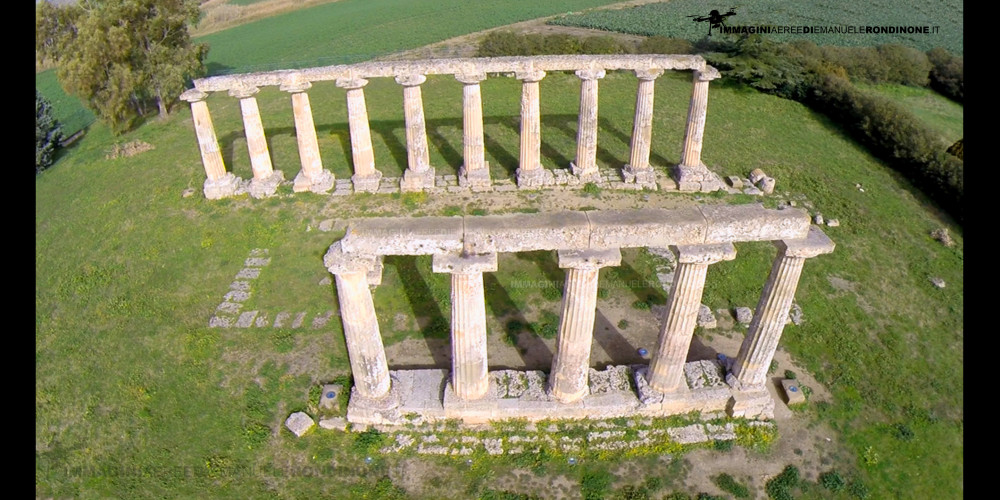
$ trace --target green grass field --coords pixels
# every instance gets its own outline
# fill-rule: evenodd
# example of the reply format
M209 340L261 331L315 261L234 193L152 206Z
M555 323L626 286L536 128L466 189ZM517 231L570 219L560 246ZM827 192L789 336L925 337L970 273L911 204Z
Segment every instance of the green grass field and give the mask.
M504 2L472 2L460 0L343 0L277 16L195 39L211 46L207 62L210 74L217 74L308 67L358 62L408 49L422 46L469 33L531 19L615 3L607 0L559 0L540 2L529 0L511 0Z
M693 41L703 39L709 31L708 22L695 22L688 16L708 16L713 9L725 14L731 7L736 6L736 15L726 18L726 25L820 26L850 25L855 26L922 26L939 27L937 33L889 34L842 34L820 33L800 34L778 33L762 35L777 41L786 41L798 38L809 39L818 45L867 46L894 43L915 47L924 51L940 46L959 55L963 53L963 3L955 0L944 2L925 0L910 2L895 0L883 0L850 5L833 0L767 0L748 3L690 0L672 0L621 9L596 11L561 16L548 22L556 25L575 26L647 36L657 35L681 38ZM718 30L713 30L713 36L718 36Z
M895 101L910 111L940 135L942 142L949 145L962 138L964 133L963 112L963 106L929 89L909 87L898 85L880 85L876 86L857 84L860 88L878 93Z
M373 195L334 200L310 194L264 200L240 199L209 202L199 194L204 177L188 109L163 122L152 122L116 140L99 124L36 183L36 493L40 496L195 496L209 488L219 497L332 495L362 498L380 485L374 481L409 458L383 455L365 474L350 473L362 465L349 436L323 431L297 441L280 424L291 411L305 408L317 384L350 372L337 317L322 329L209 329L207 322L251 248L268 248L273 261L255 284L249 308L306 311L311 316L336 308L334 289L317 284L326 275L321 256L338 235L315 230L321 219L397 213L432 215L476 210L477 201L439 203L413 196ZM961 230L936 213L900 177L866 153L827 120L796 103L723 84L713 86L703 159L721 175L740 174L759 166L779 180L778 192L802 193L828 217L840 218L842 227L827 229L838 250L806 264L797 299L807 316L804 326L787 328L782 344L834 393L834 404L817 406L805 416L832 424L856 455L832 465L861 474L874 498L892 498L917 489L937 498L962 490L962 395L963 291ZM400 258L387 263L386 282L374 295L386 333L395 312L439 316L431 328L387 334L388 344L406 338L439 337L448 312L447 280L428 271L425 260ZM704 302L714 308L755 303L775 251L769 244L739 245L739 258L710 268ZM563 167L573 155L578 78L553 73L542 82L543 164ZM444 174L460 165L460 86L452 79L431 77L423 88L433 164ZM510 175L517 161L518 83L497 77L484 82L487 154L496 175ZM387 175L397 175L406 157L400 154L404 131L398 86L375 79L366 89L377 164ZM599 164L612 165L626 157L635 82L629 74L611 73L601 82ZM677 160L691 79L682 74L657 79L652 162L660 166ZM343 90L318 83L310 92L325 165L341 177L349 175ZM292 177L298 167L288 95L269 88L257 95L276 167ZM227 165L244 179L251 176L236 99L214 94L208 101ZM490 316L521 304L545 304L544 292L513 290L506 279L550 279L551 266L525 266L505 257L495 286L506 291L510 301ZM471 472L444 460L441 493L476 486ZM144 140L157 148L130 159L105 160L112 142ZM959 245L946 249L927 235L942 224L952 230ZM319 478L295 473L302 467L328 467L332 461L345 470ZM483 458L480 465L500 474L514 466ZM853 282L853 293L832 287L830 276ZM640 260L629 263L638 275L650 275L651 268ZM944 277L948 287L938 290L927 281L930 275ZM867 467L862 458L869 447L881 460ZM899 424L912 430L913 439L898 438ZM179 196L187 186L198 190L192 198ZM668 196L656 192L647 207ZM579 206L600 204L586 197ZM522 199L528 209L539 202Z
M83 106L79 99L65 93L59 83L54 68L36 74L36 89L52 103L53 116L61 123L64 136L68 137L85 128L95 121L95 115Z

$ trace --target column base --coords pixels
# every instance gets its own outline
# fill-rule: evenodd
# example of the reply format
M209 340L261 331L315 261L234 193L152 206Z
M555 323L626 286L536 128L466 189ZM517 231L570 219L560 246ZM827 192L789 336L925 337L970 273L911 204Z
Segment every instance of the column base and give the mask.
M644 168L636 168L629 164L625 164L623 167L621 172L624 183L634 183L653 189L657 189L656 176L655 172L652 168L648 166Z
M300 192L310 191L317 194L326 194L332 189L335 183L335 177L329 170L323 169L315 179L310 178L304 171L300 171L295 178L293 182L293 192L297 193Z
M464 187L488 187L492 185L492 180L490 176L490 166L488 162L484 162L484 167L472 170L467 170L466 165L462 165L459 170L458 179L459 186Z
M400 382L394 374L390 371L390 390L380 398L370 398L362 396L355 387L351 387L351 393L347 410L347 420L352 423L379 424L393 424L400 421L403 416L400 407L405 394L401 392Z
M212 200L233 196L236 194L242 180L229 171L224 176L219 179L213 180L206 179L203 187L203 191L206 198Z
M498 389L496 381L491 378L488 384L488 388L484 395L475 399L466 400L457 396L450 376L444 390L442 405L444 410L445 418L454 419L460 419L466 424L481 424L489 422L498 412Z
M366 175L356 174L351 177L352 184L355 192L367 192L374 193L378 191L383 172L376 170L374 172Z
M421 171L416 171L408 168L404 172L400 182L400 192L419 192L427 188L431 188L435 187L435 169L432 167L428 167Z
M756 418L761 419L771 419L774 415L774 401L765 384L750 385L742 383L731 372L726 375L726 382L732 389L732 395L726 407L727 414L732 417Z
M534 188L543 187L546 183L546 175L547 171L540 167L538 167L533 169L527 170L519 168L515 171L516 180L519 188Z
M601 182L600 174L596 166L589 169L585 169L577 166L575 162L570 162L570 172L582 182Z
M703 164L700 164L695 166L683 165L676 165L674 168L674 175L678 185L678 190L684 192L713 192L721 189L725 189L725 183L717 175L712 172Z
M266 198L274 195L278 187L284 180L284 175L282 171L278 170L274 170L268 177L260 179L255 178L250 181L248 192L252 197L257 199Z

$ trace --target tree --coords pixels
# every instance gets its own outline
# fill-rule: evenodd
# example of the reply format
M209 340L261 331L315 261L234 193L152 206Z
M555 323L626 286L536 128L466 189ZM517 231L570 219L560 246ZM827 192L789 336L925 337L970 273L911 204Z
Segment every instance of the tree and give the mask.
M188 29L199 17L198 0L82 0L77 4L57 7L45 1L38 3L36 10L36 56L54 60L58 66L57 75L64 89L82 100L117 133L125 131L154 104L161 117L165 117L190 78L203 74L208 45L192 43Z
M57 120L52 117L50 102L36 90L36 174L40 172L51 165L53 161L53 155L62 138L61 126Z

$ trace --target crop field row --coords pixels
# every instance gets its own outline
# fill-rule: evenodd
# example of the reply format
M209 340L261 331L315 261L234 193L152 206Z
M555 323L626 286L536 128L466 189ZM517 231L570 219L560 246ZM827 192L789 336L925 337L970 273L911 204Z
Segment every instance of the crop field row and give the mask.
M809 33L805 34L783 33L770 33L763 35L778 41L789 41L795 39L808 39L819 45L856 46L871 46L894 43L915 47L924 51L937 47L942 47L956 54L963 54L963 3L958 0L935 1L925 0L906 2L895 0L877 0L861 3L846 3L834 0L764 0L742 4L734 2L704 2L700 0L672 0L672 1L614 10L601 10L563 16L550 20L548 24L588 28L646 36L657 35L687 39L692 41L701 39L709 33L709 22L695 22L695 16L707 17L713 9L725 15L734 5L736 14L725 18L726 26L752 26L761 25L784 26L899 26L938 27L937 32L904 34ZM720 37L718 29L712 29L712 36Z
M437 42L457 36L526 20L615 3L607 0L553 0L542 2L531 0L512 0L504 2L471 2L463 0L345 0L296 11L195 39L211 46L207 62L209 74L219 74L353 63Z

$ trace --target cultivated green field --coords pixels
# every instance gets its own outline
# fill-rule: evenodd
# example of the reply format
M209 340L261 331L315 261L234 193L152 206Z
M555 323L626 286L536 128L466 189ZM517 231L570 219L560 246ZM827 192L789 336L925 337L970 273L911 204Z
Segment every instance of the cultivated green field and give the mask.
M962 138L964 133L963 112L963 106L929 89L909 87L898 85L885 85L873 86L861 84L856 84L861 88L878 93L899 103L911 112L934 130L939 133L943 142L949 145Z
M823 26L849 25L854 26L922 26L939 27L938 33L920 34L771 34L762 35L777 41L786 41L798 38L809 39L818 45L867 46L894 43L915 47L924 51L937 47L942 47L959 55L963 53L963 2L956 0L941 1L923 0L913 2L897 0L882 0L860 3L847 3L835 0L767 0L751 2L733 2L690 0L672 0L622 9L594 11L563 16L550 20L549 24L590 28L647 36L657 35L681 38L693 41L703 39L709 31L708 22L695 22L688 16L708 16L713 9L725 14L732 7L736 6L736 15L725 19L726 25ZM713 30L713 36L718 36L718 30Z
M321 255L341 233L317 231L319 221L368 215L496 213L485 197L434 200L423 196L372 195L336 199L309 194L264 200L240 199L209 202L199 193L204 177L189 111L183 108L166 122L152 122L116 140L99 124L36 183L36 495L94 497L204 496L250 498L320 496L391 499L392 483L377 480L409 466L433 469L436 480L423 484L423 497L473 496L493 485L480 474L502 479L516 464L478 456L472 469L451 460L380 455L368 466L353 436L325 430L297 440L280 425L289 412L307 408L320 383L350 373L337 316L323 328L208 329L207 322L252 248L268 248L272 261L255 284L246 309L304 311L310 318L337 307L334 288L317 284L326 276ZM913 490L943 499L963 490L963 290L961 229L933 210L901 178L857 146L828 121L796 103L718 83L712 89L703 158L719 175L742 174L758 166L778 178L778 191L804 195L826 216L840 219L842 226L825 230L838 245L836 253L807 262L797 298L808 322L787 329L781 343L833 393L833 404L816 406L801 416L833 425L851 452L827 466L862 479L873 498L907 497ZM441 339L449 308L446 281L419 259L397 258L387 263L385 282L374 294L388 344L411 338ZM451 78L430 77L423 88L432 162L440 173L454 172L461 162L460 85ZM551 74L541 83L544 166L563 167L573 157L579 80L573 75ZM775 250L769 244L739 245L737 261L711 266L704 302L713 308L755 304ZM483 83L488 158L495 176L511 175L517 163L517 127L520 85L513 79L492 78ZM401 94L393 82L376 78L366 89L377 165L387 175L398 175L405 161ZM601 82L598 163L616 167L627 155L636 80L628 74L612 73ZM677 162L690 89L689 74L657 79L652 161L656 166ZM543 292L512 288L507 279L552 279L554 256L533 263L504 258L491 295L511 301L490 301L491 336L506 336L500 314L530 304L538 312L559 306ZM344 90L318 83L310 91L325 166L342 179L350 174ZM290 103L286 94L268 88L257 95L274 162L290 178L298 169ZM244 179L251 176L237 100L219 93L208 98L226 165ZM572 468L555 458L546 473L577 485L587 471L611 469L621 457ZM132 158L104 159L112 143L142 139L157 148ZM429 316L428 327L394 331L394 314ZM670 203L667 193L634 193L636 207ZM655 460L628 459L648 476L671 477ZM927 235L941 225L949 228L959 244L947 249ZM647 290L611 290L613 299L629 301L646 298ZM652 276L649 263L634 255L627 261L636 276ZM581 193L570 205L600 207L602 198ZM806 497L850 498L831 494L812 483ZM508 209L543 207L544 193ZM935 289L928 277L942 276L948 287ZM196 189L194 197L180 197L188 186ZM742 196L711 201L746 201Z
M531 0L510 0L503 2L472 2L461 0L344 0L277 16L195 39L211 46L207 63L210 74L218 74L353 63L404 50L422 46L469 33L540 17L616 3L608 0L557 0L542 2Z

